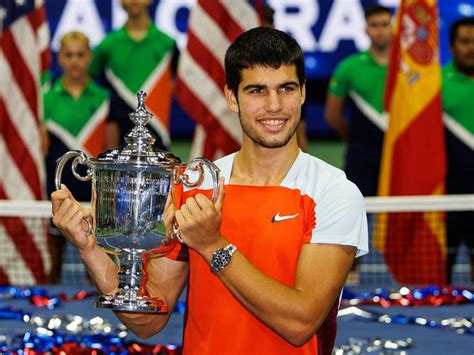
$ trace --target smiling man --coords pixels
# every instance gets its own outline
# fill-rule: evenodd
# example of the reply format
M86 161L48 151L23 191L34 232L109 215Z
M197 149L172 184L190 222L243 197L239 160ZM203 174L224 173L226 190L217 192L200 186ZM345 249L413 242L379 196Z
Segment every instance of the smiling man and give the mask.
M180 228L181 249L163 258L153 259L149 264L147 289L152 294L161 296L172 310L188 280L187 312L184 334L184 354L330 354L334 344L339 296L354 258L368 252L367 227L363 198L356 186L347 180L343 172L299 150L295 133L306 94L303 53L297 42L281 31L260 27L246 32L237 38L225 54L226 83L225 92L229 107L238 114L243 130L243 144L239 151L215 161L221 170L220 192L214 205L205 193L186 193L179 211L168 205L164 217L168 226L175 218ZM85 237L80 224L82 219L90 215L90 211L81 208L67 190L53 192L54 221L77 248L100 292L111 293L117 286L117 268L96 244L93 237ZM161 331L170 315L149 315L116 312L117 316L138 336L147 337Z

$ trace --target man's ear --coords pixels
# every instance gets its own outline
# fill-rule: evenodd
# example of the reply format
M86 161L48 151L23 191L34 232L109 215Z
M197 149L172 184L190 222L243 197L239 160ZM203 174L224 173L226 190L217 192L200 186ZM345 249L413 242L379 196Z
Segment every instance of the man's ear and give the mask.
M303 83L301 89L301 96L302 100L301 101L301 105L303 105L305 101L306 97L306 87L305 83Z
M224 90L227 103L228 105L231 110L235 112L238 112L238 103L237 98L233 91L226 85L225 86Z

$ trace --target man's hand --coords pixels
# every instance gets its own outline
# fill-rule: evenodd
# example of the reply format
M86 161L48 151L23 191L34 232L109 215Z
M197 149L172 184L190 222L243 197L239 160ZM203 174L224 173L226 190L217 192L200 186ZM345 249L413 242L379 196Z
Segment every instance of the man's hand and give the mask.
M181 208L174 213L179 226L179 233L185 244L194 249L202 255L207 254L221 246L223 238L220 233L221 220L222 220L221 212L225 194L224 183L224 178L220 178L218 188L218 195L215 204L202 194L198 194L194 197L188 198Z
M92 215L90 210L82 207L75 199L65 185L61 185L61 190L56 191L51 194L53 222L61 232L77 249L81 253L85 253L93 249L96 245L94 234L88 235L86 234L87 228L87 223L83 220L87 218L91 219Z

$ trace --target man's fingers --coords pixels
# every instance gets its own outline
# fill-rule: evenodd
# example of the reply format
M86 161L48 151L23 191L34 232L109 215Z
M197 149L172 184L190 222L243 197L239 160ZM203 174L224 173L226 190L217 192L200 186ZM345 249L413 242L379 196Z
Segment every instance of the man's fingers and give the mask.
M54 191L51 195L52 207L52 213L55 214L58 210L64 200L69 199L74 203L79 204L65 184L61 184L61 189L59 190Z
M70 220L70 224L73 228L75 226L79 226L83 230L81 231L87 232L89 228L89 224L86 220L90 218L91 215L90 210L83 208L79 208L81 209L76 210L74 214L72 216Z
M182 205L179 211L181 212L181 217L182 215L183 219L191 218L193 215L188 206L187 203L183 205Z
M189 212L191 215L196 216L200 214L201 212L201 206L203 206L196 201L197 196L194 198L189 198L187 199L185 204L182 207L186 206L186 208Z
M66 185L62 184L61 185L61 190L66 191L69 195L69 196L73 202L78 203L76 204L80 204L78 202L70 191L67 187Z
M68 198L64 198L60 203L53 216L53 220L56 219L59 221L63 219L64 215L66 214L70 207L72 203L70 199Z
M64 226L68 224L76 213L80 209L78 205L68 198L63 202L64 208L62 205L61 208L62 216L60 224Z
M181 210L177 210L175 214L175 218L178 225L178 226L180 225L184 225L185 221L185 217L184 219L183 214Z
M174 190L175 189L171 188L168 193L165 206L172 205L174 205Z
M224 177L220 177L219 180L218 188L217 197L215 204L217 211L221 212L224 198L225 196L225 179Z
M69 191L61 190L55 190L51 195L52 206L52 210L53 214L58 210L62 202L66 199L70 197L70 193Z

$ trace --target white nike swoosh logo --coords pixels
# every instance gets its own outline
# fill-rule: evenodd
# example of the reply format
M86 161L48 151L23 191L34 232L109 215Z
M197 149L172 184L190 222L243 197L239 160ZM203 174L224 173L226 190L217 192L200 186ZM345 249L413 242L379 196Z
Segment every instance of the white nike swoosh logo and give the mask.
M278 212L272 219L272 223L278 222L294 218L298 216L299 214L299 213L292 215L284 216L280 216L280 215Z

